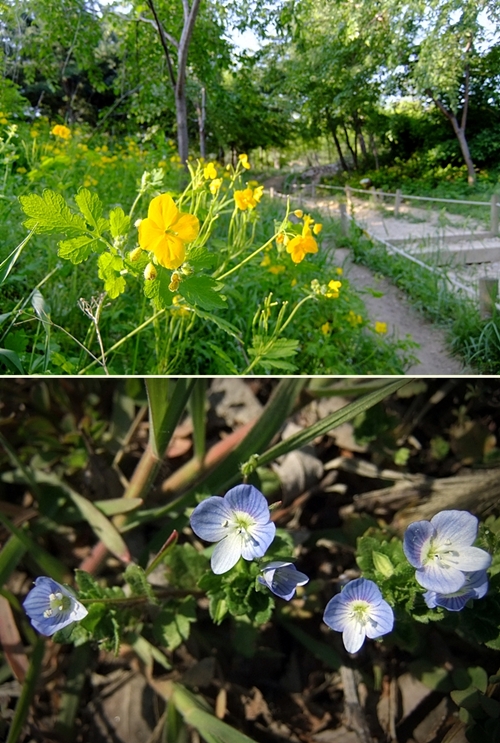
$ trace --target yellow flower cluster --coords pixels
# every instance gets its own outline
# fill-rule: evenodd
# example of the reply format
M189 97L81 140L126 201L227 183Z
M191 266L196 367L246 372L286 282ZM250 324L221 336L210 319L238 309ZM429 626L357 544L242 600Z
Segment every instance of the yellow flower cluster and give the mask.
M241 154L237 157L241 163L242 167L246 169L250 169L252 167L251 166L248 160L248 155L246 154Z
M64 125L56 125L51 129L51 134L67 141L71 136L71 130Z
M255 208L260 200L264 190L264 186L258 186L255 188L247 188L243 190L236 190L234 193L234 197L236 205L242 211Z
M0 111L0 125L4 125L8 124L7 114L4 113Z
M347 316L347 321L350 325L354 327L357 325L362 323L363 319L361 315L356 313L352 310L350 310Z
M387 332L387 323L379 321L375 321L375 332L379 334L386 334Z

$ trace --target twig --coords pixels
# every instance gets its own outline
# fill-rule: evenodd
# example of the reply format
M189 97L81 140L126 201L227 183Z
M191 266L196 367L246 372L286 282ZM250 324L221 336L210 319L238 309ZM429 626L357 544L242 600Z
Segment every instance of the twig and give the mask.
M344 695L344 720L346 727L355 732L359 739L360 743L373 743L373 739L370 731L362 708L359 700L354 670L350 666L342 665L340 669L341 676Z

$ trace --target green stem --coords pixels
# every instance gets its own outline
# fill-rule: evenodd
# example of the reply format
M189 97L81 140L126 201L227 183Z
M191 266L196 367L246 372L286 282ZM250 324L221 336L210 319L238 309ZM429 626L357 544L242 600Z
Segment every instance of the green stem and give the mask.
M255 257L259 253L269 246L275 239L277 235L273 235L268 241L254 251L234 267L222 275L218 277L217 276L218 280L223 280L236 271Z

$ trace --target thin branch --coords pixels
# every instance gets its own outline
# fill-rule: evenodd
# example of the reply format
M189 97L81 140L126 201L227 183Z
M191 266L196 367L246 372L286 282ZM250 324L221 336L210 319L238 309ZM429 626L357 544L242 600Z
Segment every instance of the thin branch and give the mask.
M169 32L165 30L163 24L159 24L161 25L162 32L166 40L173 46L177 49L179 45L179 42ZM133 20L137 22L138 21L150 24L158 31L157 23L152 19L140 15Z
M175 90L178 83L175 76L168 46L167 39L165 32L157 14L156 9L152 0L147 0L147 3L154 17L162 46L166 57L170 80L173 88Z
M193 2L187 20L184 24L179 45L178 54L178 72L177 91L182 90L185 84L187 60L189 45L201 0L193 0Z

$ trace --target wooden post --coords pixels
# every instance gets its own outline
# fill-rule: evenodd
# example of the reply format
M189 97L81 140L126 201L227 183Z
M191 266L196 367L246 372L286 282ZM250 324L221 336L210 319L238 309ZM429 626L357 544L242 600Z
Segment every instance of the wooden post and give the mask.
M498 279L484 278L479 278L479 293L480 315L482 319L490 319L494 313L496 301L498 297Z
M341 229L343 236L347 236L349 232L349 221L347 213L346 205L341 201L339 205L340 213Z
M272 185L269 189L269 195L271 199L273 199L275 195L275 190L273 186Z
M491 207L490 230L491 236L494 237L498 236L499 222L499 208L500 194L494 193L491 199Z
M400 189L396 189L395 199L394 212L394 216L399 216L399 212L401 204L402 198L401 199L402 194Z
M314 198L316 194L316 187L314 182L312 180L311 183L311 194L310 194L312 198Z
M345 189L347 207L350 211L352 207L352 196L351 187L347 185L346 184Z
M377 193L375 187L371 187L370 190L373 204L376 205L377 201Z

